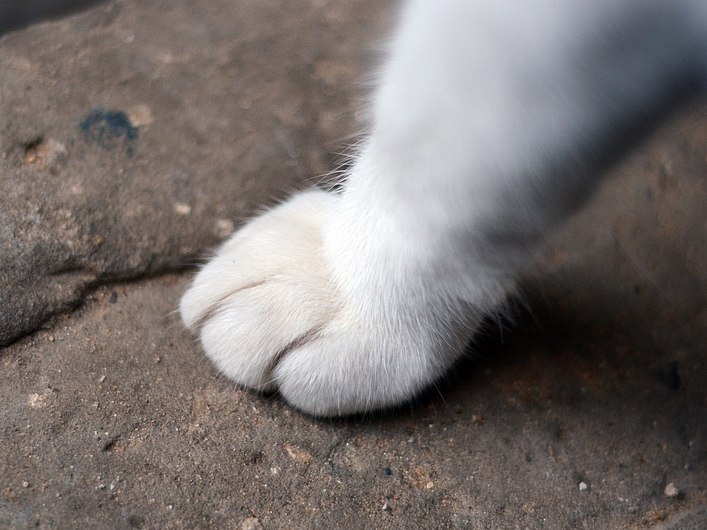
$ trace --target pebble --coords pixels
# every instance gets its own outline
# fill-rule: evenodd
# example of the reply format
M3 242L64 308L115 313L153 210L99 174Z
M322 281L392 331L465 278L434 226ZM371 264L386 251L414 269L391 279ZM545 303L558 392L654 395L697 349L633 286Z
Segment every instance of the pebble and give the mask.
M178 215L185 216L190 214L192 209L190 205L182 202L178 202L174 204L174 210Z
M24 488L28 488L30 484L28 481L22 481L22 487Z
M430 482L427 482L426 487L428 489L432 489L434 488L434 484L431 480Z
M582 481L581 481L578 486L580 491L584 491L588 490L588 485L586 482Z
M664 492L665 495L669 497L675 497L680 494L678 489L673 482L669 482L665 487Z
M227 219L217 219L215 224L215 228L216 234L220 237L226 237L230 235L234 230L235 226L233 222Z
M263 527L258 518L254 517L250 517L242 521L241 526L241 530L263 530Z

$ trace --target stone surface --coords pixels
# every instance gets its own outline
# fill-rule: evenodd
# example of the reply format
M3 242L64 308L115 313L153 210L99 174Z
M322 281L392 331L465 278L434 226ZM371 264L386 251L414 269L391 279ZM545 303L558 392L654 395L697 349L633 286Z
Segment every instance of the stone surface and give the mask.
M363 127L356 119L356 84L368 56L362 51L381 25L381 8L372 9L372 2L288 2L288 8L269 2L221 2L113 2L61 21L41 24L0 37L0 231L0 345L8 343L42 323L49 316L77 304L88 287L111 280L123 280L182 268L214 245L239 219L332 169L332 151L344 148L342 140Z
M382 26L381 5L373 2L292 2L286 12L279 3L217 2L113 3L61 21L41 24L0 38L0 141L0 329L5 343L35 328L43 319L85 299L75 311L63 313L0 351L0 528L86 528L703 528L707 525L707 366L704 346L707 342L707 112L699 104L681 110L614 171L588 206L557 233L524 284L526 310L515 311L515 325L490 326L447 380L414 402L388 414L321 422L301 415L277 399L241 390L217 375L172 313L191 273L180 270L259 205L331 168L337 141L360 127L354 113L360 93L347 87L369 60L361 51ZM670 483L678 494L665 495Z

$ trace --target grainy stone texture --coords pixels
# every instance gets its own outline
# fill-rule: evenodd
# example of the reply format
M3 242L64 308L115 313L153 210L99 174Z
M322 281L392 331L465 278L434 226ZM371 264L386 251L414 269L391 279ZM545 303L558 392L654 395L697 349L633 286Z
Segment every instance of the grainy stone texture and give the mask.
M172 313L191 272L179 272L190 259L209 248L254 208L330 169L341 139L362 126L354 114L361 91L348 84L359 76L388 8L373 2L233 2L213 0L208 2L115 2L61 21L41 24L0 37L0 335L6 343L35 328L52 313L58 315L0 352L0 528L627 528L694 529L707 527L707 364L704 357L707 340L707 112L697 104L678 113L614 171L587 207L559 232L524 285L529 312L518 310L518 323L502 334L492 326L439 389L387 415L322 422L300 415L274 397L265 398L237 388L216 374Z
M344 145L342 140L363 127L355 118L355 88L374 30L380 26L380 8L373 9L368 1L341 2L331 7L322 2L292 1L284 8L273 2L114 2L63 21L41 24L0 37L0 240L0 345L34 329L52 314L77 304L87 287L109 280L134 278L180 268L215 244L241 217L332 168L330 150Z

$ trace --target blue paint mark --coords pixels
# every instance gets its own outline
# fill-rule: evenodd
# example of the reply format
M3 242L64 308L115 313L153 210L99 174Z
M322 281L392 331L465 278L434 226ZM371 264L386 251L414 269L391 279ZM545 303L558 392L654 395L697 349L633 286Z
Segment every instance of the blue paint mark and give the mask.
M111 149L117 145L122 144L126 146L128 154L131 155L133 151L133 142L138 138L138 129L131 124L127 114L121 111L109 111L102 108L95 108L80 122L79 126L86 139L95 143L106 149Z

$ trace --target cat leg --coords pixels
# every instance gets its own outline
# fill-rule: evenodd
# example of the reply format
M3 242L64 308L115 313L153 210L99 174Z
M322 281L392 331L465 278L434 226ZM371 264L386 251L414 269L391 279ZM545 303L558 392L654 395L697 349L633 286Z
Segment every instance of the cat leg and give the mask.
M535 0L530 2L441 0L437 2L412 2L406 7L374 95L371 132L354 163L340 195L316 190L300 193L247 224L218 250L215 257L199 272L180 304L183 322L199 335L203 348L222 373L242 385L259 390L277 390L289 403L310 414L324 416L342 415L392 406L407 400L441 376L459 356L484 314L496 310L514 286L514 279L544 235L587 195L617 142L668 99L676 79L690 70L685 56L699 39L686 30L683 11L659 2L570 2Z

